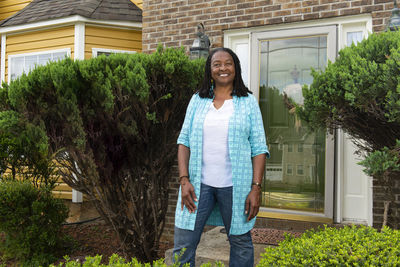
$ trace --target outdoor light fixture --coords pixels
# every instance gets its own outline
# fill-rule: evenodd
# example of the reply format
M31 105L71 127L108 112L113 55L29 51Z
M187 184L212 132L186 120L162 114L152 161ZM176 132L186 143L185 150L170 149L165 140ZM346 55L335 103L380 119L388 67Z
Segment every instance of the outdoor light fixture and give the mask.
M390 31L396 31L400 29L400 10L397 5L397 1L395 0L394 1L394 7L392 10L392 14L387 25L387 30Z
M210 41L208 36L205 33L204 25L201 22L197 27L198 33L197 31L197 36L198 36L194 41L191 48L190 49L190 59L205 58L207 58L209 54Z

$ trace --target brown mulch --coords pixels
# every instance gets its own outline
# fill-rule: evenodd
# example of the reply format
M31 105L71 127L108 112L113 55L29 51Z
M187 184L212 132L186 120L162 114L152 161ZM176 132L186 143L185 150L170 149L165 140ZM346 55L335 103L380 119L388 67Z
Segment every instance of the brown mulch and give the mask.
M71 260L78 260L82 262L86 256L103 255L102 263L107 263L110 256L115 253L122 256L122 252L115 233L114 233L112 228L106 225L101 221L95 221L91 223L67 225L63 226L63 232L67 234L75 240L75 244L73 250L68 253ZM289 233L297 237L302 234L299 232L288 231L265 228L256 228L252 230L252 233L253 242L258 244L277 245L280 241L284 240L284 233ZM165 255L165 251L173 247L173 242L164 242L160 244L158 256L162 259ZM7 264L7 266L14 266L14 264ZM0 266L2 263L1 258L0 260ZM0 242L1 240L1 234L0 236Z

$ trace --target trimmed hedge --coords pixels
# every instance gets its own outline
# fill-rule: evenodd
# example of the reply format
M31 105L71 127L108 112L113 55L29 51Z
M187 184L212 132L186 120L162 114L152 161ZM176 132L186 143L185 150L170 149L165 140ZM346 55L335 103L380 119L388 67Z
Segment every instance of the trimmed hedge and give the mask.
M0 232L5 232L5 242L0 242L0 250L4 258L15 259L23 266L45 266L53 262L60 256L56 254L65 250L64 246L66 241L61 232L62 224L68 216L68 210L61 200L53 197L51 191L47 188L36 188L30 182L8 181L0 181Z
M298 238L288 235L285 240L280 243L278 247L267 247L258 266L400 266L400 232L386 227L380 232L374 228L363 226L348 226L338 229L325 226L324 229L315 231L313 230L308 231Z
M164 261L164 259L160 259L152 263L147 263L143 264L139 262L136 258L133 258L131 262L126 262L126 260L114 253L109 259L109 264L101 264L102 256L98 255L94 257L86 257L84 263L82 264L76 261L72 261L67 257L65 257L66 262L59 263L58 267L112 267L110 266L117 267L152 267L150 266L157 267L178 267L181 265L178 261L171 265L167 265ZM214 264L208 263L200 265L203 267L209 267L213 266L218 267L222 267L225 265L219 262L215 262ZM187 263L182 266L185 267L189 267L189 263ZM50 265L50 267L55 267L54 265Z

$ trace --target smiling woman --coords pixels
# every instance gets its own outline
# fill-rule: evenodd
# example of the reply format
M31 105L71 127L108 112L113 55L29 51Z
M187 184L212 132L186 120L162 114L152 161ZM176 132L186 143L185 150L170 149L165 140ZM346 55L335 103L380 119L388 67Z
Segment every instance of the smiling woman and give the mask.
M179 255L182 249L186 249L180 259L183 264L188 263L194 267L196 249L205 225L224 225L231 245L230 266L238 266L245 267L254 265L254 251L250 231L253 227L260 205L261 184L264 170L266 155L269 155L260 110L256 99L244 84L242 79L239 59L232 50L225 48L217 48L211 52L206 62L204 78L198 93L193 96L187 109L185 119L178 140L178 163L180 188L175 218L174 255Z

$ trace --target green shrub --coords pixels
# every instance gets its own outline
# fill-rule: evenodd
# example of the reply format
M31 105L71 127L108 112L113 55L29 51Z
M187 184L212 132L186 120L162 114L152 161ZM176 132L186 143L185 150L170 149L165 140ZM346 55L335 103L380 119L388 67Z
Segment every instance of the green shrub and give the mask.
M88 257L85 258L85 262L82 264L76 261L72 261L67 257L64 258L66 259L65 263L61 263L56 266L61 267L104 267L108 266L119 267L152 267L150 266L157 267L178 267L180 264L177 262L171 265L167 265L164 261L164 259L160 259L156 261L153 261L153 264L148 263L142 264L137 259L133 258L131 262L126 262L126 260L114 253L109 259L109 264L101 264L102 256ZM212 267L210 266L222 267L225 265L219 262L215 262L215 264L206 263L201 265L201 267ZM186 267L190 267L188 263L182 266ZM51 267L55 267L52 264Z
M386 227L380 232L373 228L364 226L358 226L346 227L339 229L325 226L325 228L317 231L308 231L299 238L294 238L288 235L285 240L280 243L278 247L267 247L258 266L400 266L400 232Z
M5 241L0 246L0 250L5 258L10 258L18 260L23 265L32 266L47 265L56 259L56 253L62 250L63 241L66 239L61 236L61 228L62 224L68 216L68 210L61 200L54 198L48 188L36 188L31 183L15 181L5 181L0 183L0 232L5 232Z

